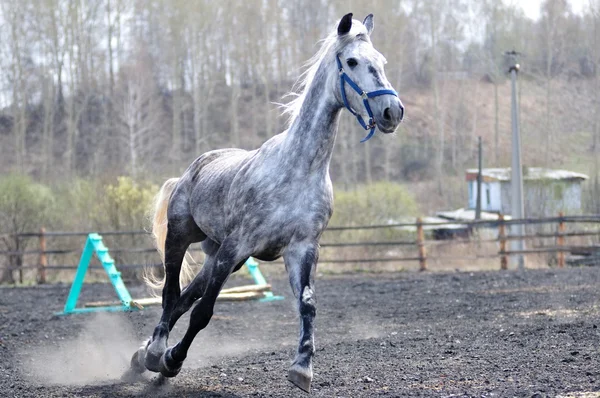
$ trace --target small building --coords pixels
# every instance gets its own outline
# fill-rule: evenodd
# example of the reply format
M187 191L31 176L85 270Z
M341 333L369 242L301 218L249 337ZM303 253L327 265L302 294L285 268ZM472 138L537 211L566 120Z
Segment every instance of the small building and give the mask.
M571 171L533 167L523 169L524 203L525 217L543 217L556 216L558 212L562 211L568 214L575 214L581 212L582 202L582 190L581 183L589 178L587 175ZM497 212L504 214L511 214L511 168L484 168L482 172L482 195L481 199L482 211ZM477 198L477 183L478 169L467 169L466 174L466 180L468 184L468 206L471 210L476 208Z

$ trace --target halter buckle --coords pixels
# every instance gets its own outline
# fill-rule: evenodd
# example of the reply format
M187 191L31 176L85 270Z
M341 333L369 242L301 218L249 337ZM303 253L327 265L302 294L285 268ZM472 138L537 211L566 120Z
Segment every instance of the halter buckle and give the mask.
M361 94L361 96L364 100L368 99L368 95L364 90Z

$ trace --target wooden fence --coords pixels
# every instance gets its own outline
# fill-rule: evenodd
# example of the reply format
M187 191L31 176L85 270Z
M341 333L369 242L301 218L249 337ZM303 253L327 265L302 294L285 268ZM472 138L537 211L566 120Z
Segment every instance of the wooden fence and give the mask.
M368 247L400 247L414 250L415 256L385 256L362 258L322 258L319 263L353 263L416 262L421 271L428 270L428 260L444 260L444 257L428 256L427 248L440 243L440 240L428 239L426 235L433 235L433 231L459 227L466 232L466 236L453 237L444 241L450 244L480 243L494 243L497 250L476 258L499 259L499 269L507 269L509 256L548 253L556 254L556 265L564 268L567 254L597 255L600 263L600 215L566 216L560 214L556 217L531 219L506 220L501 216L496 220L425 222L419 217L414 223L394 223L378 225L338 227L331 227L327 229L328 236L346 231L371 230L385 229L397 232L406 239L379 241L334 242L330 237L322 239L321 248ZM45 283L48 279L48 273L59 270L73 270L77 268L76 263L64 264L56 259L78 256L88 232L69 232L47 231L42 227L39 232L35 232L0 236L6 242L10 241L17 249L0 251L0 270L17 272L17 279L20 283L24 282L23 270L36 270L36 282ZM135 255L155 253L149 239L142 239L146 244L142 247L127 247L109 246L110 253L117 256L124 253ZM515 240L530 241L534 239L551 239L553 244L517 251L508 249L508 242ZM147 231L106 231L98 233L105 237L113 237L117 243L119 237L128 236L132 237L147 235ZM139 264L118 262L118 269L132 269L158 266L162 266L155 254L155 261ZM70 247L58 247L48 242L60 238L81 238L81 245ZM511 235L509 231L511 225L527 225L529 232L524 235ZM589 237L584 245L568 244L566 241L576 237ZM495 231L495 237L489 238L481 237L478 232L484 229ZM21 247L32 247L32 242L37 242L35 249L25 250ZM200 251L199 246L192 246L191 251ZM542 225L546 228L530 228ZM50 264L49 257L56 260ZM457 256L445 258L456 260ZM30 263L24 263L25 258L29 259Z

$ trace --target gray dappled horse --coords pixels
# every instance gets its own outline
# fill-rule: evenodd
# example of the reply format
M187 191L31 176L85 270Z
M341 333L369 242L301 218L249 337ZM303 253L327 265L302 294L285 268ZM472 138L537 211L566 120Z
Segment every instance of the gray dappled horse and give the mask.
M231 273L237 271L250 256L267 262L283 256L292 289L299 307L301 333L298 351L288 375L290 381L305 391L310 389L314 348L313 326L316 310L313 281L319 252L319 240L332 214L333 196L329 167L341 110L345 107L354 114L371 137L376 127L384 133L393 133L403 118L403 106L384 74L385 58L372 46L370 35L373 29L373 15L368 15L362 23L348 14L341 19L336 30L325 39L319 51L310 61L300 81L300 95L284 107L290 116L289 129L268 140L257 150L224 149L207 152L196 159L179 179L170 179L163 186L156 200L153 230L158 248L164 258L165 280L153 285L162 287L162 316L151 337L132 357L131 371L140 373L147 369L172 378L179 373L193 339L210 321L217 296ZM194 278L185 259L187 247L193 242L201 242L205 257L203 268ZM178 320L196 302L188 329L180 342L170 347L166 344L169 332ZM187 288L180 289L193 277Z

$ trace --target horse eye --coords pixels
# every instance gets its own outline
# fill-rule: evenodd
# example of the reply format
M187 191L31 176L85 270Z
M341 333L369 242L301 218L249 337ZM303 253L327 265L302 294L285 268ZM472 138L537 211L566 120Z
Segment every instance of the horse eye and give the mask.
M348 66L352 68L358 65L358 64L357 60L353 58L348 58L347 61Z

